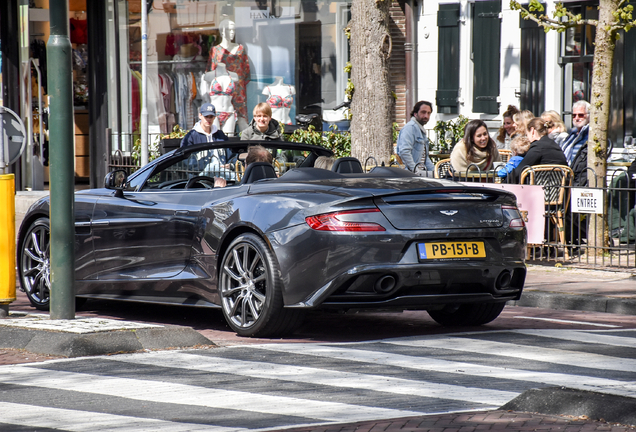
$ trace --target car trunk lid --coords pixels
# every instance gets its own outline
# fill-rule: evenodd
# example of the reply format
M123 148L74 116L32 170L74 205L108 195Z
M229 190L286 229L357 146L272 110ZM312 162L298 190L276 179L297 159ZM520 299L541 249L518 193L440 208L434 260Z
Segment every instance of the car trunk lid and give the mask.
M376 197L374 202L384 215L395 228L407 230L436 229L457 229L499 227L503 225L504 218L501 207L502 202L498 199L502 194L498 191L483 189L442 188L444 189L414 191L403 193L392 194Z

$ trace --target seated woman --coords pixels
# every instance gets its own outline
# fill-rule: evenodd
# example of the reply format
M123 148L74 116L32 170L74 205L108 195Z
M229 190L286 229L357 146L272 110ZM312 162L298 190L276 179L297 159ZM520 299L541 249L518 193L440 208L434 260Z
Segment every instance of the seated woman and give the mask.
M551 120L554 126L548 130L548 136L552 139L559 145L568 137L567 129L559 114L553 110L549 110L542 113L541 118L546 121Z
M514 114L516 114L520 111L513 105L509 105L507 109L503 114L503 123L494 137L497 145L498 149L510 149L512 136L514 135L516 129L515 124L513 118Z
M548 136L548 130L554 126L551 120L546 121L541 118L536 117L527 124L527 130L526 135L532 144L521 162L513 172L514 179L518 180L523 170L528 166L552 164L553 165L569 165L562 150L556 142Z
M456 144L451 154L451 164L455 172L478 171L487 171L493 169L493 163L500 161L500 156L494 140L490 136L486 124L480 120L472 120L466 126L463 140Z
M280 123L276 120L272 119L272 109L268 103L263 102L256 105L253 111L253 118L248 127L241 132L241 140L282 140Z

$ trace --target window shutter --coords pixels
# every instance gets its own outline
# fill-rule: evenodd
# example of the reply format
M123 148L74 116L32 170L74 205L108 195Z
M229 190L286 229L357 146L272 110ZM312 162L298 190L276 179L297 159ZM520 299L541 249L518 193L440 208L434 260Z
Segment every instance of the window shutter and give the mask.
M529 110L538 116L545 110L545 31L533 21L520 18L521 38L520 79L520 110Z
M459 14L460 6L457 2L456 4L443 4L439 5L438 16L438 29L439 33L438 52L438 82L436 94L436 102L438 113L458 114L459 73Z
M501 26L500 19L501 1L481 1L473 3L473 27L472 58L474 67L473 86L473 112L478 113L498 114L499 110L498 100L500 88L500 48Z

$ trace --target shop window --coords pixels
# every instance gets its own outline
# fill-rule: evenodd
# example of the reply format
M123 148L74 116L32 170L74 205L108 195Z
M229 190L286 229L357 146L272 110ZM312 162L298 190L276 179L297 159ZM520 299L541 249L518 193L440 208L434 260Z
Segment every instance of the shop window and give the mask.
M182 0L171 2L154 0L148 16L148 91L149 133L169 132L176 124L187 131L198 121L198 108L205 102L213 102L217 111L216 125L230 136L237 136L251 121L253 108L264 101L272 108L273 118L284 124L294 124L296 115L311 110L310 105L323 109L332 108L344 100L345 73L343 69L348 59L348 50L342 50L350 3L341 1L326 2L290 0L236 1ZM118 16L127 22L127 31L119 34L119 46L125 60L119 69L124 80L120 94L121 132L133 135L139 130L140 116L141 26L139 8L124 0L120 0L118 6L123 12Z
M579 25L564 32L562 37L560 62L564 65L564 86L566 94L564 100L567 113L573 102L581 100L590 101L595 31L595 27L588 25ZM581 15L583 19L598 19L598 6L588 3L567 6L572 13Z

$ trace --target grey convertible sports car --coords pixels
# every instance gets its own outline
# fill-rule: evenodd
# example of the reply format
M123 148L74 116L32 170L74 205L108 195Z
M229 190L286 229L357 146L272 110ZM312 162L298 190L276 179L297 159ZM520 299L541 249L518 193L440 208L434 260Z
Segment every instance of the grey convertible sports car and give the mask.
M283 142L260 142L274 155L274 165L258 162L243 168L242 156L249 141L200 144L174 150L127 176L123 170L107 174L104 188L75 193L75 224L76 294L78 299L95 298L221 308L230 328L243 336L273 336L295 330L307 309L326 308L346 311L364 309L426 310L441 325L480 325L495 320L508 300L520 299L526 275L525 263L526 229L512 193L419 176L400 168L379 166L367 171L355 158L337 159L331 171L312 167L318 156L331 156L331 151L315 146ZM49 308L49 202L47 197L32 205L19 230L18 261L21 284L34 308ZM215 177L226 177L228 187L214 187Z

